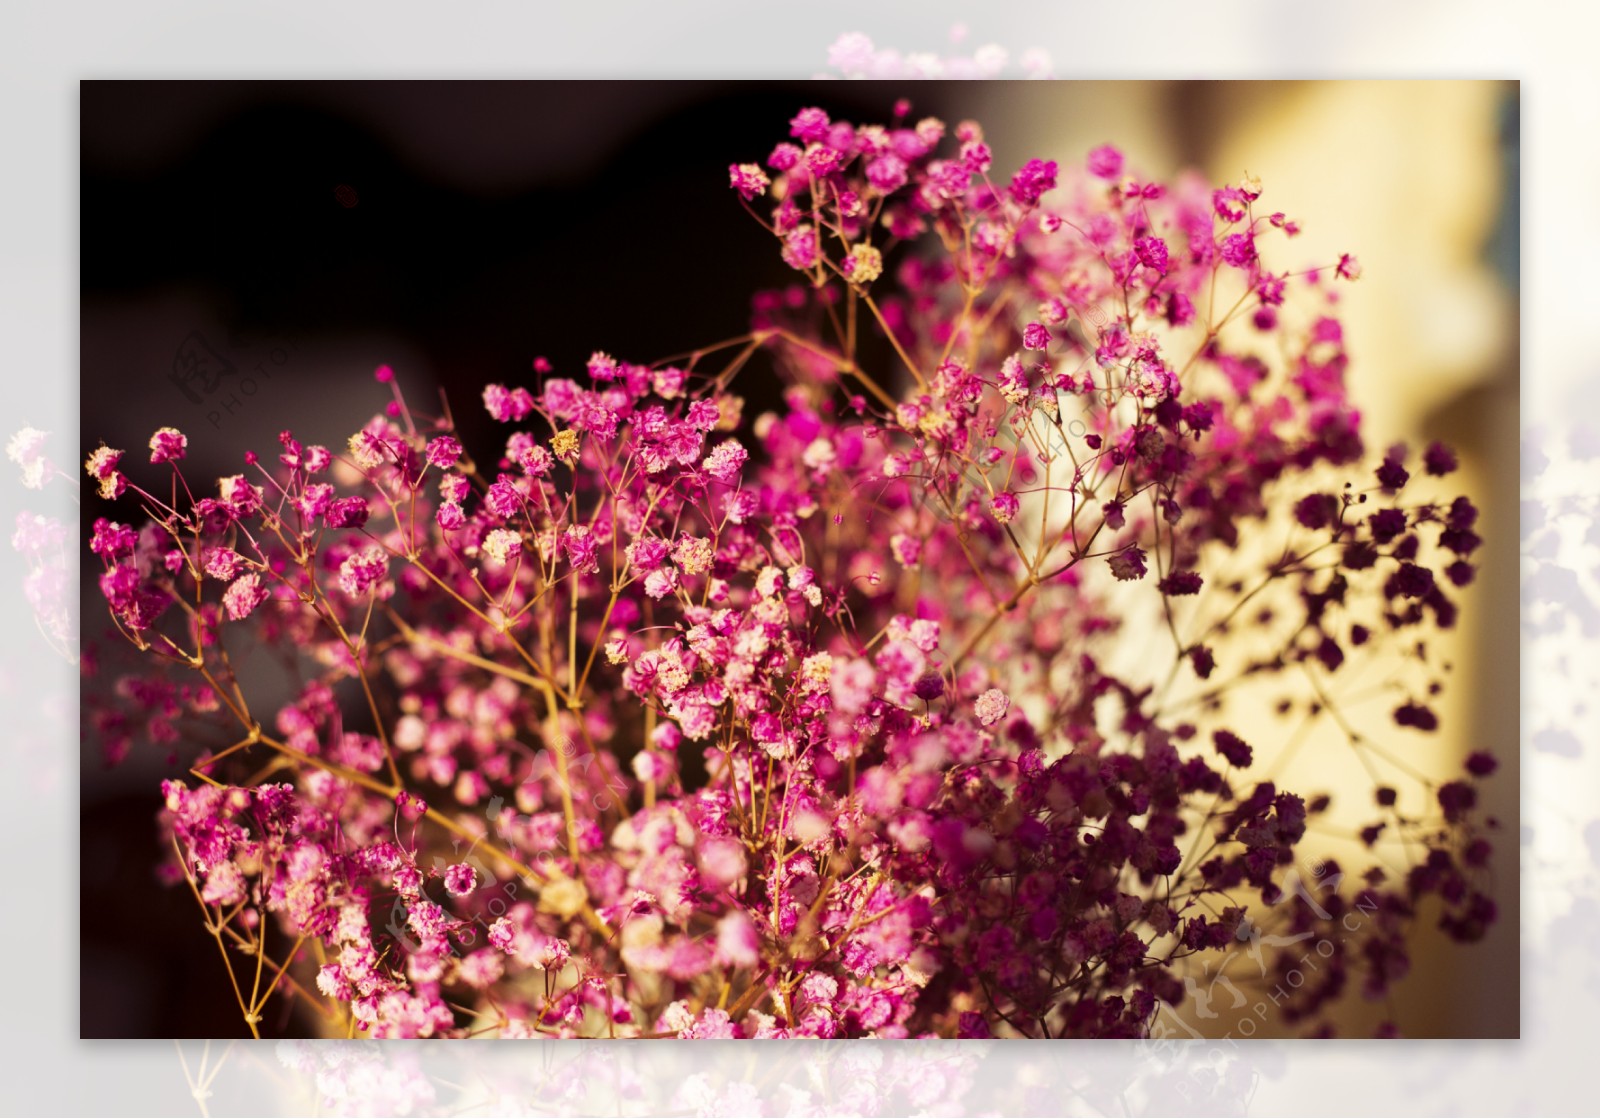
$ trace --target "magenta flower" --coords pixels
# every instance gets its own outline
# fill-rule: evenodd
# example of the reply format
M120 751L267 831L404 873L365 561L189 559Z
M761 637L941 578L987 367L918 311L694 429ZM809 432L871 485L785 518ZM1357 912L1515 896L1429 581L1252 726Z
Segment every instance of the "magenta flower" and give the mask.
M1110 145L1103 145L1090 152L1087 161L1089 172L1096 177L1104 179L1115 179L1123 172L1124 156L1120 150Z
M991 688L978 697L973 708L982 726L991 726L1004 717L1011 703L1008 698L1000 689Z
M234 621L240 621L246 618L262 603L269 597L269 591L261 584L260 577L252 572L240 577L231 584L224 593L222 601L229 618Z
M1109 565L1114 576L1120 581L1125 581L1142 579L1147 572L1145 551L1137 545L1130 545L1109 558Z
M1168 265L1168 246L1162 238L1152 236L1137 239L1134 243L1134 249L1140 263L1165 275Z
M742 912L734 912L721 919L717 927L716 961L724 966L737 967L751 967L760 963L760 941L754 923Z
M374 591L387 574L388 558L381 548L372 547L351 556L343 561L339 569L340 586L351 598L362 598Z
M1036 206L1043 194L1055 188L1058 168L1056 162L1034 159L1025 164L1012 178L1009 188L1010 195L1016 202L1025 207Z
M456 464L462 453L462 447L459 441L451 436L440 436L429 441L426 448L426 456L429 464L440 469L448 469Z
M790 121L790 135L804 143L820 142L827 137L830 121L828 115L821 109L812 107L803 109Z
M473 867L466 863L457 863L447 868L444 878L445 887L450 896L461 897L471 893L477 886L477 875Z
M1235 233L1227 236L1222 243L1220 254L1224 262L1234 267L1247 268L1257 260L1254 237L1245 233Z
M1002 524L1010 523L1017 515L1021 506L1020 500L1015 494L1007 492L997 494L991 499L990 506L991 513L996 521Z
M765 193L771 181L757 164L748 163L729 166L730 186L735 190L747 201L751 200Z
M86 469L90 477L103 482L114 473L117 465L123 455L123 451L111 449L102 444L97 450L90 454L86 463Z
M1473 501L1434 489L1457 465L1449 448L1367 454L1337 305L1283 246L1295 223L1251 215L1262 186L1145 181L1108 145L1067 167L1032 158L1002 181L980 125L915 116L906 105L887 123L837 121L813 107L732 149L726 202L799 276L779 291L705 293L753 309L748 333L677 359L615 354L575 335L564 352L592 355L570 377L535 359L529 383L485 387L492 440L407 406L386 366L373 419L351 415L339 456L282 431L273 452L216 481L184 475L184 436L164 427L149 441L156 472L101 444L84 467L114 509L92 523L107 628L145 661L86 693L86 724L113 757L148 747L191 768L159 789L167 878L196 893L227 968L255 970L217 988L250 1027L385 1037L977 1038L1154 1037L1245 954L1274 988L1277 1033L1323 1029L1343 991L1382 1000L1405 972L1416 913L1468 942L1494 921L1495 833L1478 796L1496 761L1482 751L1431 787L1377 738L1438 733L1442 670L1421 651L1456 620L1482 542ZM1346 822L1317 788L1283 788L1276 764L1294 739L1262 723L1243 741L1226 698L1243 680L1360 752L1375 778ZM1379 676L1389 690L1372 728L1338 706L1344 680ZM35 555L60 546L47 524L23 517L13 543ZM1348 834L1336 867L1315 843L1325 833ZM23 469L43 461L34 436L16 438ZM1315 267L1354 279L1350 256Z
M151 455L150 460L152 464L181 461L185 456L187 447L187 437L175 428L163 427L151 436L149 443Z
M706 458L702 464L703 469L712 477L728 485L737 484L740 471L748 457L747 451L735 440L728 440L718 445Z

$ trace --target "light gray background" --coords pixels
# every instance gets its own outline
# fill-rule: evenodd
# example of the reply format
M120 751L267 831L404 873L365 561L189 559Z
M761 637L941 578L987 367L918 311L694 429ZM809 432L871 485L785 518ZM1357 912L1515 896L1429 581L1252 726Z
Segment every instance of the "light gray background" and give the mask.
M828 46L849 29L905 51L951 52L946 29L960 19L972 26L962 50L984 42L1050 51L1058 77L1512 77L1524 81L1523 423L1552 464L1523 482L1528 499L1566 501L1567 556L1592 607L1596 547L1583 538L1595 485L1566 450L1574 425L1595 413L1597 330L1588 271L1597 254L1595 135L1600 98L1587 8L1539 3L1137 4L1014 3L973 14L952 3L817 2L800 5L681 3L538 4L282 3L252 8L192 1L136 4L6 3L0 9L0 136L7 153L0 181L0 336L4 336L5 434L26 424L54 432L52 452L70 468L77 460L76 81L82 77L690 77L802 76L826 69ZM885 1044L751 1046L324 1046L224 1045L78 1042L76 927L76 853L77 688L71 667L43 650L19 586L21 568L8 548L0 559L0 697L7 715L1 816L9 874L1 929L7 966L0 1107L18 1114L200 1114L187 1079L211 1073L209 1114L336 1112L734 1113L877 1109L879 1113L1114 1114L1592 1114L1593 1015L1600 964L1595 853L1582 845L1593 828L1600 748L1590 724L1596 645L1563 631L1524 646L1523 728L1571 730L1579 755L1524 748L1524 819L1576 843L1565 855L1524 848L1523 1042L1209 1044L1175 1053L1136 1044ZM26 494L7 477L0 504L7 532L19 507L76 519L64 487Z

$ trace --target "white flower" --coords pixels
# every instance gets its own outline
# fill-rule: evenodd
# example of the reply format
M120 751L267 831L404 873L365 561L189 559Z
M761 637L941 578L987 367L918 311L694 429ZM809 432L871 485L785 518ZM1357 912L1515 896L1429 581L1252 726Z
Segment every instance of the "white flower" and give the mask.
M983 726L990 726L1004 717L1010 706L1010 699L999 689L991 688L982 694L975 703L975 712Z

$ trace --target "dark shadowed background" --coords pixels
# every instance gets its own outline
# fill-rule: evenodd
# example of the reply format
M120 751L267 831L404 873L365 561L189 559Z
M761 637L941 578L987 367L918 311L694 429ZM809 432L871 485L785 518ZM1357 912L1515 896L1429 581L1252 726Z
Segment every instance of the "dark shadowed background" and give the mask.
M139 448L156 427L173 424L189 435L191 478L239 472L245 450L273 454L280 430L336 448L388 400L372 371L389 363L410 400L431 411L443 389L470 447L494 438L478 397L485 383L530 384L536 355L570 376L595 348L644 362L733 336L748 328L749 294L794 277L727 187L727 164L764 159L799 107L814 103L853 120L887 120L904 84L639 82L474 83L85 82L81 88L81 276L82 444ZM83 762L81 1030L84 1036L241 1036L238 1010L218 994L227 977L186 890L157 886L159 779L185 770L147 746L110 771L86 727ZM84 635L113 673L128 658L92 583L99 561L85 556ZM971 84L929 83L915 88L915 112L961 118ZM742 390L755 408L775 401L768 379L752 376ZM1017 86L1017 92L1070 103L1069 87ZM92 497L84 503L85 524L108 509ZM120 520L138 511L125 498Z

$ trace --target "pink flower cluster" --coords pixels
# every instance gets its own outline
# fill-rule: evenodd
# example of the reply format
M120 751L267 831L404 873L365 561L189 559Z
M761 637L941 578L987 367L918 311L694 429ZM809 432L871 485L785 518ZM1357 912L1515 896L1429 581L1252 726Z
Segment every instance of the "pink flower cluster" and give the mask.
M335 451L282 434L278 455L204 487L182 477L183 436L163 428L150 451L182 484L146 487L116 449L94 450L86 466L105 498L141 501L143 526L96 520L91 544L113 621L156 669L124 677L95 720L116 754L143 735L187 749L191 774L166 782L164 818L178 863L224 947L251 947L313 1031L387 1036L974 1037L1147 1036L1161 1007L1183 1005L1187 978L1257 932L1328 933L1316 984L1297 985L1282 1013L1314 1030L1354 977L1375 998L1406 972L1409 925L1426 899L1456 938L1474 940L1494 916L1475 789L1494 759L1478 754L1458 781L1383 780L1363 843L1386 854L1349 874L1322 860L1316 891L1296 887L1301 845L1330 798L1281 788L1251 768L1276 750L1227 726L1229 696L1262 680L1280 685L1284 712L1344 722L1334 695L1346 658L1390 656L1404 694L1388 729L1348 737L1379 774L1394 756L1386 740L1437 726L1425 632L1454 624L1454 589L1471 581L1475 509L1413 492L1455 466L1447 450L1393 448L1369 467L1343 377L1347 357L1331 281L1358 275L1352 259L1301 273L1269 268L1297 225L1260 205L1261 184L1156 183L1129 173L1116 148L1097 148L1079 170L1035 159L1003 178L977 124L910 119L903 104L891 125L854 125L805 108L763 161L732 164L728 188L770 234L797 284L756 296L752 333L677 363L635 364L598 351L581 372L483 391L505 443L468 452L448 423L394 402ZM295 677L287 703L253 700L240 657L276 649ZM782 408L750 416L737 389L759 351L786 381ZM1348 912L1382 914L1334 936ZM1149 642L1131 670L1118 650Z
M23 591L39 632L54 651L71 661L77 661L77 630L73 588L76 582L76 537L70 528L56 517L31 510L18 510L10 545L22 558L27 570L23 578ZM74 477L56 467L45 452L50 433L24 426L7 441L7 456L19 469L21 483L25 489L40 490L59 477L71 485Z

